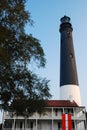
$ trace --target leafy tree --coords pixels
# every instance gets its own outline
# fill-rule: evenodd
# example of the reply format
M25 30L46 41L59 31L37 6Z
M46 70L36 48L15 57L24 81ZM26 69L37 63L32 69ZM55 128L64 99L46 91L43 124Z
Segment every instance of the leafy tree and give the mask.
M30 26L34 23L33 22L30 17L30 13L29 12L25 10L25 6L26 0L1 0L0 3L0 101L2 104L3 108L7 110L9 108L13 110L18 114L25 114L25 112L29 113L33 113L35 111L41 112L46 104L44 100L50 99L51 95L49 92L49 82L50 81L45 78L38 77L34 72L29 69L29 63L30 65L32 60L36 65L38 67L45 67L45 65L46 61L44 52L42 48L39 40L31 35L26 34L25 31L25 25L29 22Z

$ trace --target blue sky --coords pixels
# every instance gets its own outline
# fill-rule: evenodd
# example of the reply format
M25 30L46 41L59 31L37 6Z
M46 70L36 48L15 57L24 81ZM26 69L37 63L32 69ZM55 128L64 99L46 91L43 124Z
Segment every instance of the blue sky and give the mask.
M50 80L50 91L53 96L52 99L59 99L59 93L60 89L59 89L60 69L60 32L59 34L60 18L63 17L65 15L69 16L71 18L71 22L73 27L73 35L74 47L76 59L76 63L77 67L78 77L80 89L81 94L82 104L87 107L87 100L86 102L87 96L87 72L87 58L86 60L87 52L87 0L43 0L28 0L26 6L27 10L29 10L31 14L31 17L34 21L34 25L35 26L31 27L27 25L26 32L30 34L30 33L41 41L41 46L43 47L47 61L45 69L40 69L38 70L33 64L33 70L40 75L40 76L45 77Z
M46 56L45 56L47 60L46 67L47 68L43 69L38 70L34 65L33 67L34 71L38 72L42 77L48 77L46 78L50 80L50 88L51 94L54 96L51 98L55 99L59 99L59 93L60 89L59 89L60 69L60 35L59 30L60 22L60 18L64 16L65 15L69 16L71 18L71 22L73 27L73 34L74 48L75 52L77 69L78 75L79 84L80 88L82 103L82 105L86 106L87 105L86 102L87 97L86 90L87 90L86 85L87 78L86 73L87 75L87 68L86 70L87 64L86 56L87 54L87 35L86 37L87 31L87 13L86 15L87 9L87 0L43 0L29 0L27 3L27 8L30 12L31 13L31 17L34 21L34 27L31 27L27 26L26 32L31 34L40 40Z

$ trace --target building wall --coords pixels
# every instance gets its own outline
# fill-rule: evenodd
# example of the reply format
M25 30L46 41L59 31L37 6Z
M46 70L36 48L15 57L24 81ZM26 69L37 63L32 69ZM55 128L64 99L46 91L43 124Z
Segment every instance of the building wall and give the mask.
M41 115L37 113L37 112L32 115L31 117L27 118L25 118L21 116L15 116L17 115L12 116L12 114L8 112L4 112L3 122L4 126L4 130L8 128L12 129L12 130L16 129L14 130L26 130L24 129L29 130L61 130L62 126L62 113L68 113L66 114L70 113L72 116L72 126L73 130L86 130L86 115L85 108L83 107L48 107L50 108L46 108L46 112L42 114Z

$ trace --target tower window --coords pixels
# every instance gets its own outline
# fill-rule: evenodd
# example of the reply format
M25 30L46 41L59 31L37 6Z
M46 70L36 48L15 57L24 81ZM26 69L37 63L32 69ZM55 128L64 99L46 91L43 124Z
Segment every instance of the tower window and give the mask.
M67 34L70 35L70 31L67 31Z
M67 31L67 35L69 39L70 36L70 31Z
M70 58L73 58L73 54L71 52L69 55Z

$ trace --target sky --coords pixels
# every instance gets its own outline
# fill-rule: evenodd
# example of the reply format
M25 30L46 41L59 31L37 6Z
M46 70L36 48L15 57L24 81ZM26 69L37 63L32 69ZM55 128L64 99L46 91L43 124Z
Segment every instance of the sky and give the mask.
M87 8L87 0L43 0L29 0L27 3L27 10L29 10L31 14L31 17L34 21L34 25L33 27L27 26L26 31L27 33L31 33L34 36L39 39L42 47L43 47L45 54L45 56L46 60L47 60L45 69L39 69L39 70L34 66L33 65L34 72L39 72L37 73L41 75L39 76L45 77L50 80L50 91L53 96L52 95L52 99L59 99L60 89L59 85L60 77L60 34L59 30L60 24L60 18L64 16L65 15L70 17L73 28L73 39L75 54L77 69L79 83L81 96L82 104L82 105L87 107L86 98L87 100L87 89L86 85L87 77L87 58L86 60L87 52Z
M73 28L73 38L75 54L77 69L79 83L81 96L82 104L82 105L87 107L87 100L86 102L87 96L87 88L86 84L87 80L87 58L86 60L87 54L87 0L27 0L26 9L31 13L31 17L34 22L33 28L32 26L31 28L28 24L26 28L26 33L31 34L35 37L40 40L41 45L44 50L46 61L46 67L43 69L39 69L35 67L37 66L32 65L33 67L34 72L38 73L41 77L46 77L49 81L50 79L50 93L53 95L52 98L58 100L59 98L60 87L59 83L60 79L60 34L59 30L60 22L60 18L64 16L65 15L70 17ZM0 120L1 122L1 117Z

